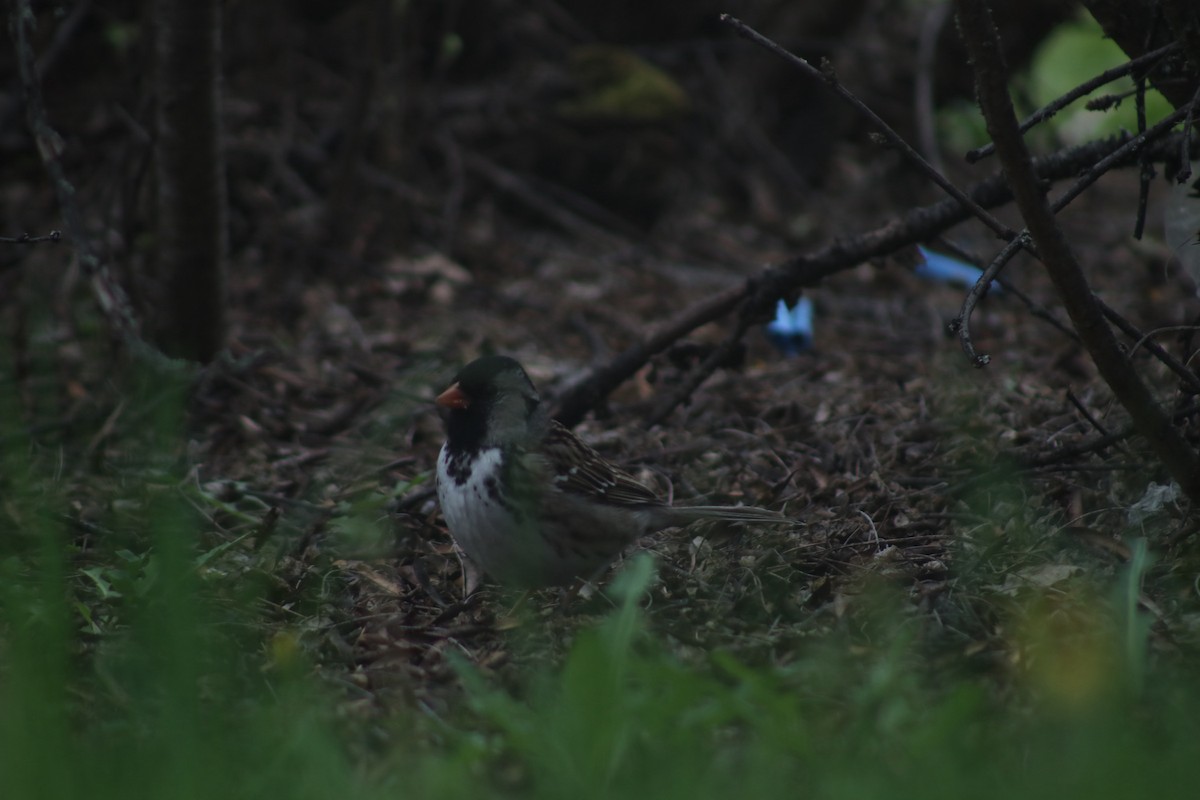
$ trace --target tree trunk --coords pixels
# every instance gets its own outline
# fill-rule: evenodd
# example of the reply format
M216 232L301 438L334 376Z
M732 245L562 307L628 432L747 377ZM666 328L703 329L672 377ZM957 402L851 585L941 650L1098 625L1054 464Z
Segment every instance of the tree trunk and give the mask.
M159 326L162 348L172 355L207 362L224 346L226 290L225 257L225 205L224 174L219 120L220 96L220 0L154 0L157 105L156 158L157 173L158 273L164 282L164 308L160 309Z

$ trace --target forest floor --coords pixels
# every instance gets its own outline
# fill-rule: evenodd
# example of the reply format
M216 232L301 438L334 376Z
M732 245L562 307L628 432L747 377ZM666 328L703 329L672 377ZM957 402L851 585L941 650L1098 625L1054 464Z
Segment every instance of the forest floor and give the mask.
M158 711L121 717L153 693L144 676L170 675L173 621L200 659L210 635L229 638L238 673L270 699L296 665L333 697L341 743L353 754L414 738L438 754L467 752L484 712L472 675L523 699L629 605L610 589L640 551L654 554L654 577L635 600L663 662L714 680L695 691L700 708L719 683L740 726L799 696L830 712L828 727L793 720L815 744L801 755L820 766L823 745L846 743L846 775L889 748L896 766L925 729L924 714L964 682L1019 710L1102 695L1143 660L1184 681L1153 681L1184 731L1169 693L1184 686L1200 661L1200 531L1071 332L1058 296L1039 263L1019 257L970 322L975 345L991 357L977 369L947 324L961 312L965 288L930 282L914 274L915 248L845 269L805 291L815 307L813 346L790 358L755 327L742 350L662 420L650 420L664 398L731 332L733 319L717 319L653 358L579 425L576 433L674 501L755 504L787 514L793 525L663 531L635 544L595 586L576 595L547 589L521 599L475 574L459 556L437 509L432 473L443 434L433 400L462 365L485 352L521 360L544 397L556 397L667 319L765 268L891 223L916 204L942 200L888 150L857 138L828 143L818 190L778 173L785 145L732 148L748 131L718 102L708 128L552 123L480 82L430 92L429 129L401 154L385 121L372 157L335 159L351 75L297 56L294 68L317 87L266 92L272 58L229 76L230 354L190 376L184 388L133 369L101 333L103 324L79 267L65 268L65 249L39 244L0 268L14 378L3 401L25 428L3 436L3 519L20 533L0 541L0 611L37 620L63 583L64 659L84 677L68 684L71 719L95 721L100 755L121 726L140 748L154 742ZM1137 178L1132 169L1107 175L1059 217L1089 280L1104 300L1181 361L1191 361L1200 302L1154 222L1162 216L1163 180L1153 185L1148 236L1135 242ZM81 202L135 294L150 281L139 175L120 147L92 161L73 139ZM58 212L32 156L3 188L0 207L34 232L57 226ZM1164 406L1187 410L1194 400L1140 342L1126 339L1131 359ZM620 172L619 193L656 209L641 225L634 204L608 208L563 188ZM944 236L986 265L998 241L973 222ZM172 580L193 586L217 621L171 615ZM917 674L908 726L888 726L886 695ZM73 126L94 137L126 128L111 108ZM149 669L130 654L146 624L163 638ZM706 720L704 746L738 741L727 717ZM219 696L182 658L182 694ZM992 175L995 163L949 168L961 186ZM1010 762L1039 755L1014 735ZM880 689L853 715L852 690ZM628 750L623 729L614 734L614 765ZM1023 228L1011 206L995 212L1015 229ZM524 786L499 766L503 791ZM962 726L993 729L986 711ZM1195 443L1194 408L1180 429Z
M739 364L720 371L660 425L644 422L656 402L727 330L715 322L656 359L577 430L588 442L678 499L750 503L785 510L796 524L779 530L671 530L637 545L657 555L658 578L646 600L650 622L685 658L723 649L752 664L785 664L804 653L806 640L854 619L854 607L881 585L897 590L937 648L986 665L1003 684L1026 655L1012 635L1029 597L1049 598L1067 620L1093 602L1072 588L1105 586L1129 562L1135 541L1146 536L1159 557L1143 597L1157 644L1168 651L1200 645L1200 600L1191 589L1195 527L1171 501L1138 517L1129 510L1166 478L1134 439L1103 449L1088 445L1127 422L1078 344L1006 292L987 298L973 319L975 342L992 357L986 369L972 368L946 327L962 303L963 288L927 282L911 273L911 256L853 268L814 288L814 347L787 359L754 331ZM316 583L328 588L301 627L324 670L368 693L371 706L413 701L439 706L453 679L448 650L499 673L561 656L574 631L611 610L611 602L539 591L512 617L512 598L463 568L436 510L431 475L442 432L432 401L460 365L486 351L521 359L544 394L552 395L666 317L790 254L778 241L746 227L728 233L730 259L697 264L634 246L614 251L541 230L510 228L479 233L498 256L469 269L438 254L394 258L372 282L318 282L304 291L304 316L286 328L235 302L237 369L210 378L195 401L200 483L226 499L278 507L276 571L282 610ZM1133 180L1117 175L1063 217L1090 277L1109 302L1146 330L1183 324L1198 305L1163 246L1131 242ZM1035 303L1065 321L1048 280L1035 263L1018 262L1005 276ZM1173 383L1142 351L1134 358L1167 397ZM875 223L846 214L828 237L866 230ZM720 231L721 219L697 219L692 229ZM833 203L850 209L863 181Z

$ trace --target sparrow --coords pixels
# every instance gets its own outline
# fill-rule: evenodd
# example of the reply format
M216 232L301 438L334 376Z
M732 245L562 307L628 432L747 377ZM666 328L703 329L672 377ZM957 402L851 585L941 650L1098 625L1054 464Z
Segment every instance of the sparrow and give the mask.
M550 417L527 373L515 359L500 355L482 357L465 366L435 402L443 409L446 437L437 462L437 495L451 536L469 559L497 582L523 588L563 585L595 577L630 544L650 532L709 519L745 523L789 523L789 519L774 511L752 507L705 506L673 507Z

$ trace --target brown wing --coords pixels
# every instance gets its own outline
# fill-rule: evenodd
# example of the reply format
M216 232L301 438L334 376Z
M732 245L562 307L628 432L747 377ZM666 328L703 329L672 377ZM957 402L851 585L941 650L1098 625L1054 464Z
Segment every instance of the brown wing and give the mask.
M541 453L549 463L554 484L564 492L589 496L614 505L639 505L648 504L661 505L662 501L654 492L608 461L569 430L554 421L542 444Z

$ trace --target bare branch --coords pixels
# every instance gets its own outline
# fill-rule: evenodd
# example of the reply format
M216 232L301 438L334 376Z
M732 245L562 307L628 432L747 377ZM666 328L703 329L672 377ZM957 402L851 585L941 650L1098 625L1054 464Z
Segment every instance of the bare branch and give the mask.
M1141 168L1139 172L1139 191L1133 238L1140 241L1143 237L1151 181L1155 175L1155 169L1144 156L1141 160ZM1136 82L1136 89L1135 100L1137 128L1139 134L1144 133L1146 129L1146 104L1145 100L1146 82L1144 76L1139 76Z
M732 333L706 357L702 363L692 370L685 381L656 406L646 419L646 424L651 426L660 423L679 405L687 400L709 376L713 374L735 351L752 323L744 316L739 321Z
M961 347L973 365L980 367L986 366L990 361L990 357L985 354L979 354L975 349L970 334L970 320L976 305L1007 263L1029 244L1028 232L1023 233L1008 243L982 273L965 297L960 314L951 323L952 330L958 334Z
M5 244L33 244L49 242L56 243L62 240L61 232L57 230L52 230L48 235L42 236L32 236L26 232L17 237L0 237L0 243Z
M1065 193L1055 200L1051 208L1053 212L1057 213L1109 170L1115 166L1124 162L1139 151L1149 142L1165 135L1190 112L1186 106L1173 112L1145 131L1129 139L1120 147L1116 149L1090 167ZM1185 140L1184 147L1188 146Z
M1144 333L1098 297L1096 298L1106 318L1134 341L1134 345L1130 350L1130 358L1138 348L1143 346L1172 371L1192 392L1200 393L1200 377L1185 364L1177 359L1154 341L1149 334ZM1182 330L1191 330L1194 326L1183 326Z

